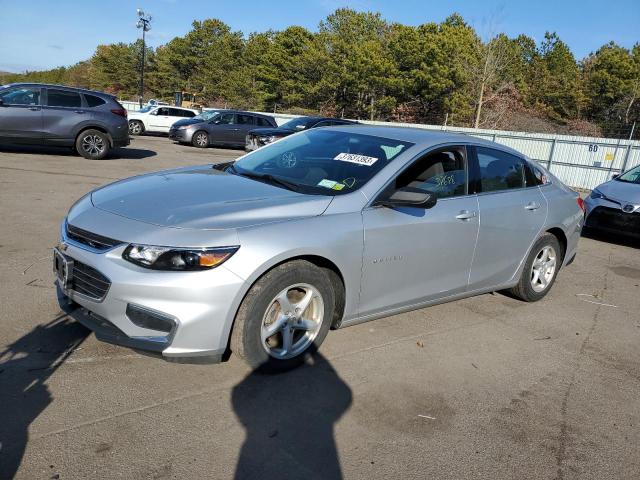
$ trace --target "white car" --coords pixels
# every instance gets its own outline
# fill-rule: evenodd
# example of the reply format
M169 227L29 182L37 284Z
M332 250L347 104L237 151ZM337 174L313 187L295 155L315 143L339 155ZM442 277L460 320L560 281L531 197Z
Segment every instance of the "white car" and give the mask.
M173 123L179 120L196 116L199 112L197 110L179 107L169 106L147 106L136 112L129 112L128 116L129 120L129 133L132 135L139 135L145 132L149 132L168 133Z

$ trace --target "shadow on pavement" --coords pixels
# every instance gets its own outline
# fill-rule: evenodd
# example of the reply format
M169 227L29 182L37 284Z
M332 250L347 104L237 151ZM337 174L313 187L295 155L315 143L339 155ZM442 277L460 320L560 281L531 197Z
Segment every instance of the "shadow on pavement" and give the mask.
M0 152L7 153L17 153L30 154L51 155L75 157L82 158L69 147L52 147L24 145L1 145ZM128 159L142 159L158 155L155 151L130 147L114 148L103 161L107 160Z
M622 235L617 235L613 233L583 228L582 237L598 241L615 244L617 245L640 249L640 237L634 237Z
M341 479L342 475L333 430L335 424L352 403L352 391L337 374L329 362L316 353L314 364L301 367L296 370L275 375L253 372L234 388L232 394L233 409L246 430L246 438L240 453L235 475L236 479L253 479L314 478Z
M29 427L47 407L53 399L46 382L90 333L88 329L68 318L66 314L62 314L46 324L38 326L0 352L0 440L1 444L0 455L0 479L12 479L21 463L29 437Z

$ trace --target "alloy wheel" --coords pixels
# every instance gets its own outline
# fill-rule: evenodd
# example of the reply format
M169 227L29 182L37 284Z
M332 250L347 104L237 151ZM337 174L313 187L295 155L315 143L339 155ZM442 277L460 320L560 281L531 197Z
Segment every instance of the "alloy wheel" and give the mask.
M96 156L100 155L104 153L106 147L105 142L103 138L97 135L86 135L82 140L81 149L82 147L83 151L92 156Z
M204 133L200 133L196 135L196 143L199 145L197 146L203 147L207 145L208 141L207 135Z
M129 125L129 132L132 134L136 135L140 134L142 130L142 125L138 122L130 122Z
M270 303L263 317L261 328L261 342L263 347L270 356L282 360L292 358L304 352L315 339L320 330L324 315L324 301L319 291L314 287L308 284L296 284L283 289Z
M530 282L534 291L539 293L545 290L549 285L554 277L557 265L557 258L555 249L549 245L545 245L536 256L532 264Z

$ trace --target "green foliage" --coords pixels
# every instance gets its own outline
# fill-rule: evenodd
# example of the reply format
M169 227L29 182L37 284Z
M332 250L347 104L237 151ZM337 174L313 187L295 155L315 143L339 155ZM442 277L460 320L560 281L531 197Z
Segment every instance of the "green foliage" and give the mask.
M605 125L615 121L629 124L640 117L640 44L630 51L611 42L578 63L568 47L555 33L547 33L540 45L524 34L512 39L502 33L484 42L459 14L451 15L441 23L427 23L416 27L389 23L377 13L359 12L344 8L337 10L320 23L317 33L298 26L243 36L218 19L195 20L189 32L145 54L146 96L171 100L175 91L194 92L207 104L234 106L239 108L317 112L354 118L407 119L412 121L441 122L447 115L450 123L461 125L488 125L509 110L517 109L568 124L593 120ZM137 98L142 44L138 42L100 45L90 59L72 66L22 74L0 74L0 82L29 81L66 84L104 90L125 98Z

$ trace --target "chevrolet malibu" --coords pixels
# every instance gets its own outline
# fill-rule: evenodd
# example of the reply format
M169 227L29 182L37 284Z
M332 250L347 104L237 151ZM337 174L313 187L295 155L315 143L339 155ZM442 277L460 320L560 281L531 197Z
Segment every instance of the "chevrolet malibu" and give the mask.
M177 169L129 178L93 191L73 205L61 227L61 241L53 256L60 302L104 341L157 352L167 359L217 362L230 350L256 368L284 370L303 362L319 348L329 330L431 305L503 289L525 301L538 301L549 292L561 267L574 260L583 217L580 197L541 167L508 147L468 136L405 128L369 126L338 126L300 132L244 156L234 162Z

